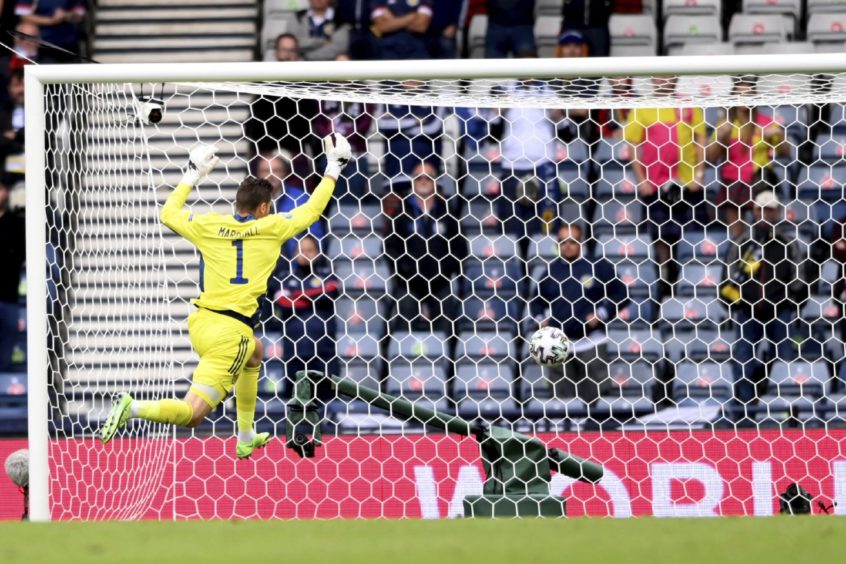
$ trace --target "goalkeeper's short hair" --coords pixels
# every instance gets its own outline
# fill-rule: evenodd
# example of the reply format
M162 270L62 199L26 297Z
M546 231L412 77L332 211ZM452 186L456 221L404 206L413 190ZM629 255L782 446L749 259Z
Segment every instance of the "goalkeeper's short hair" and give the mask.
M249 212L255 210L263 203L271 202L272 188L269 180L252 177L247 177L241 182L236 193L236 210Z

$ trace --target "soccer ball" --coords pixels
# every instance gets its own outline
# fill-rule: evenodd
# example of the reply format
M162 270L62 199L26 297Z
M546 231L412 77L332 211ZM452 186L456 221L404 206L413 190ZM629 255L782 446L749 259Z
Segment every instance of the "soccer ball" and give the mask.
M529 344L529 353L532 359L541 366L548 367L558 365L563 363L572 355L572 345L561 330L553 327L542 327L531 336Z

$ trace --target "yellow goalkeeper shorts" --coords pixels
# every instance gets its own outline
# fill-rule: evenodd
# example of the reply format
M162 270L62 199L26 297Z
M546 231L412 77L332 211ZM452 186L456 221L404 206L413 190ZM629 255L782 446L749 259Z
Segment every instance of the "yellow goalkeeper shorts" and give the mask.
M255 350L255 341L252 329L240 321L206 309L199 309L189 316L188 321L189 334L191 342L200 359L199 363L193 375L193 383L191 391L202 397L213 409L232 391L234 384L246 363ZM216 394L207 388L212 388Z

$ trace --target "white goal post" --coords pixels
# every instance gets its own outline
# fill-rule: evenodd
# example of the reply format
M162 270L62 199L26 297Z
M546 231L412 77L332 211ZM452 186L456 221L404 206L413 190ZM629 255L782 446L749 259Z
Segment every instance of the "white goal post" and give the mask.
M50 262L46 253L49 204L47 199L48 175L55 164L47 161L48 134L59 136L60 132L50 131L51 112L62 112L62 106L46 108L45 97L51 85L65 85L139 84L150 85L162 84L195 85L202 88L231 87L231 91L246 95L261 91L261 82L273 85L296 83L303 85L308 95L316 99L342 99L353 90L344 89L350 82L419 80L435 82L445 93L440 102L429 100L430 105L493 107L522 104L514 99L486 98L480 103L478 98L458 86L459 81L522 79L559 79L583 77L749 75L839 75L846 72L846 58L839 53L808 55L739 55L735 56L551 59L384 61L269 63L142 64L132 65L29 65L25 67L26 117L26 190L28 414L30 515L33 521L47 521L58 514L50 505L51 475L50 447L51 435L50 361L48 357L50 328L47 298ZM637 104L647 107L653 99L642 102L626 99L614 100L603 98L584 102L592 107L604 107L602 102L621 108ZM809 98L808 102L846 101L846 92L830 93ZM679 105L707 105L708 100L680 101ZM578 98L563 101L561 107L579 107ZM175 170L184 164L175 159L169 166ZM151 435L168 437L165 432L150 431ZM338 86L340 94L331 92L332 85ZM97 439L91 436L84 439L92 442Z

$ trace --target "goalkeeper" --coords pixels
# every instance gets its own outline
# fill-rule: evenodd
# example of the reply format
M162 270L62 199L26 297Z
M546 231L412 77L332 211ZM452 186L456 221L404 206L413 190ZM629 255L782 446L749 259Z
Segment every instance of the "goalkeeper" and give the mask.
M252 334L257 321L258 300L267 290L267 282L276 265L283 244L318 220L329 201L340 173L351 156L350 144L339 134L331 134L323 139L327 162L324 177L308 201L288 213L271 214L271 186L267 180L248 177L242 181L237 191L234 216L212 213L196 215L183 207L192 188L212 171L219 160L214 147L200 146L191 152L187 172L162 208L161 217L163 223L193 243L201 253L199 282L201 295L192 301L198 309L188 317L189 336L200 361L193 375L191 388L183 399L163 399L155 401L137 401L126 393L120 394L101 430L101 442L108 443L130 418L191 427L197 426L234 388L237 402L238 438L236 452L238 458L248 458L255 449L265 446L269 439L269 433L254 434L253 425L257 394L257 384L263 352L261 341Z

